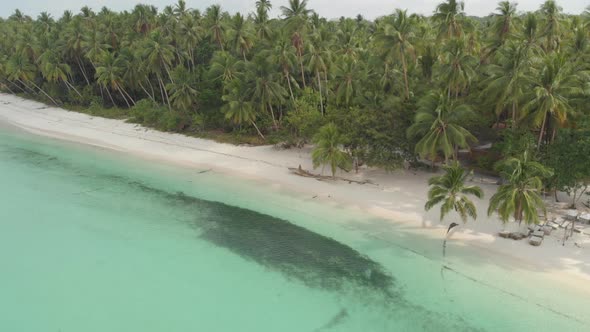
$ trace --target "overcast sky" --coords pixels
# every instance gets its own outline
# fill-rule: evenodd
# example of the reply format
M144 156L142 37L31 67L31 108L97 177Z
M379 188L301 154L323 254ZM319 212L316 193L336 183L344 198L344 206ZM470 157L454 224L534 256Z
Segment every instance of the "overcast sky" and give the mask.
M360 13L365 17L370 19L390 13L396 8L408 9L408 11L429 15L433 12L436 6L442 0L308 0L308 7L318 12L321 16L329 18L337 18L341 16L355 16ZM17 8L29 15L36 17L41 11L47 11L54 17L59 17L66 9L77 13L82 6L87 5L97 11L104 6L117 11L131 9L137 3L152 4L161 9L168 5L174 4L177 0L145 0L141 1L135 0L0 0L0 17L6 17L12 14ZM239 11L243 13L252 11L256 0L186 0L189 8L205 9L209 5L218 3L226 10L230 12ZM465 10L470 15L485 16L494 11L499 1L491 0L465 0ZM565 12L578 14L590 5L590 0L557 0L558 4L563 7ZM536 10L544 0L519 0L518 9L523 11ZM280 6L286 4L289 0L270 0L274 7L272 17L278 16Z

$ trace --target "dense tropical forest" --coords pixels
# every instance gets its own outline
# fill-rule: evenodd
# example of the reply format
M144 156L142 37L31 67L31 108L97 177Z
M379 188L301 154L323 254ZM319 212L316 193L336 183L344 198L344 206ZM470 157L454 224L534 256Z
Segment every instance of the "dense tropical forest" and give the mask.
M484 18L467 17L462 1L448 0L440 3L428 17L397 10L372 22L359 16L329 21L308 8L306 0L290 0L279 18L270 18L271 1L257 0L255 12L231 15L215 4L203 12L188 8L183 0L158 12L154 6L138 5L130 12L115 12L103 7L98 13L85 6L77 15L67 10L59 19L42 12L35 20L19 11L0 21L0 89L71 109L104 116L118 117L160 129L207 137L231 137L235 141L300 146L307 142L315 142L314 161L318 164L329 164L333 170L365 164L393 169L408 161L454 161L470 150L464 161L479 169L506 175L514 190L526 197L528 188L537 193L542 187L574 192L590 177L590 116L586 106L590 101L590 81L586 70L590 69L590 12L566 16L555 1L548 0L535 12L521 13L514 2L500 1L495 12ZM519 204L504 209L523 214Z

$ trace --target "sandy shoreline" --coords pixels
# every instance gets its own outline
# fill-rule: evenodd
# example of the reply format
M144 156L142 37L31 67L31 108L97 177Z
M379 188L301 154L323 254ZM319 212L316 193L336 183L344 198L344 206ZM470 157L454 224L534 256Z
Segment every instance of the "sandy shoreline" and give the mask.
M160 132L118 120L100 118L55 108L7 94L0 94L0 122L20 128L35 134L106 148L142 157L191 167L210 168L223 172L262 181L305 196L314 196L331 204L345 205L396 223L401 223L410 231L440 239L446 226L439 223L437 208L425 214L423 207L427 189L427 179L433 174L407 171L387 173L380 170L363 170L358 174L346 174L347 178L358 180L370 179L375 185L362 185L340 181L335 183L300 177L290 174L288 168L301 166L305 169L312 170L309 149L277 150L271 146L253 147L237 146L174 134ZM563 247L560 240L561 230L547 238L540 247L532 247L527 242L502 239L495 234L503 227L496 217L487 218L487 199L496 191L496 185L475 178L475 183L484 189L485 199L477 202L479 219L475 222L469 222L453 235L453 245L464 245L472 247L483 255L490 254L502 261L510 261L514 264L528 265L532 269L538 270L559 281L590 293L590 236L578 234ZM450 215L445 224L457 219L455 215Z

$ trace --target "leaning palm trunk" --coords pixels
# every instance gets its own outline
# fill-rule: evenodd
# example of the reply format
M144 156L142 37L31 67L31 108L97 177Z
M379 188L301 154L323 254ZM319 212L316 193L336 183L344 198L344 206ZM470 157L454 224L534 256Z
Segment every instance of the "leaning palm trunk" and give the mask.
M405 87L405 92L406 100L409 100L409 87L407 70L407 66L405 56L403 51L401 51L401 56L404 79Z
M316 71L317 77L318 87L320 96L321 114L324 115L324 107L323 103L322 90L320 76L319 71Z
M124 100L128 108L130 108L131 107L127 99L123 93L119 85L117 84L116 83L115 87L121 96Z
M253 120L251 120L252 125L253 125L260 136L264 141L265 139L265 137L264 136L259 129Z
M290 92L290 96L293 103L295 102L294 96L290 81L290 76L288 71L285 71L284 76L285 74L285 79L287 80L289 92Z
M269 110L270 108L271 115L273 122L273 123L275 130L279 128L278 124L275 117L273 108L271 103L269 102L268 101Z
M139 85L146 95L155 103L156 103L156 101L153 95L148 92L145 88L141 83L140 81Z
M57 106L59 106L57 102L48 94L42 89L38 86L32 81L31 80L31 84L35 87L48 98Z
M542 142L543 137L545 130L547 118L547 114L544 116L541 128L539 135L537 147L539 149Z

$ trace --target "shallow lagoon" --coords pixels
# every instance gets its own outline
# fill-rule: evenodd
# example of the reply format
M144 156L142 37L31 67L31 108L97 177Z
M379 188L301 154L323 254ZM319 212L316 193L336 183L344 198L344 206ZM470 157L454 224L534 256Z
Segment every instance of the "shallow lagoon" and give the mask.
M0 331L329 331L556 331L581 331L590 329L589 299L578 296L574 291L547 281L538 271L501 265L466 248L450 247L448 259L442 260L439 240L424 238L388 223L339 206L326 205L302 196L281 192L268 185L204 170L189 170L132 158L97 149L54 141L0 128L0 286Z

